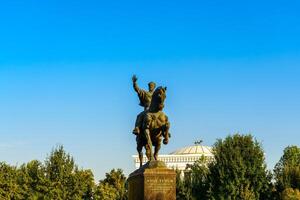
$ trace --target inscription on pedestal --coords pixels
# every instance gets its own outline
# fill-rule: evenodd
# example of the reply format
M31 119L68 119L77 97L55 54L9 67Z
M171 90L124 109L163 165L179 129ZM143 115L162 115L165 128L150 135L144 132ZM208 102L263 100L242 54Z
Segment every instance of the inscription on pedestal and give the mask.
M163 167L157 167L149 168L145 167L145 168L138 170L130 175L128 180L129 186L129 200L176 200L176 174L174 170ZM157 162L159 161L154 161Z
M175 196L174 194L176 193L175 188L176 182L175 177L170 176L170 174L164 174L164 176L148 176L150 177L145 176L145 200L175 200Z

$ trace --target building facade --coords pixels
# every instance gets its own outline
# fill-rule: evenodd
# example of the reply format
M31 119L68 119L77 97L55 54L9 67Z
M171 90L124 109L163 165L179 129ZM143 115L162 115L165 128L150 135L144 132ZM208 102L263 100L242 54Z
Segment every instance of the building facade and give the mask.
M165 162L168 168L177 169L183 172L186 170L188 165L190 165L194 164L194 162L198 160L203 156L208 160L212 160L213 159L212 148L208 146L205 146L201 145L201 142L195 142L195 144L191 146L184 147L170 153L171 154L159 155L158 160ZM133 155L134 162L135 164L135 168L138 169L140 165L139 164L139 160L138 155ZM144 155L143 164L144 164L149 160Z

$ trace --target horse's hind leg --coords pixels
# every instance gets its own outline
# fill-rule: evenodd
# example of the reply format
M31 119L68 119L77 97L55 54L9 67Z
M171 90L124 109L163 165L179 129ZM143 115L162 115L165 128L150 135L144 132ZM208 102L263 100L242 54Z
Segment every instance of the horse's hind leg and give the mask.
M140 167L142 166L143 160L143 156L142 147L144 147L139 145L138 144L137 149L139 155Z
M137 143L137 150L139 155L140 167L142 166L143 160L143 151L142 153L143 146L141 140L141 139L138 135L136 139Z

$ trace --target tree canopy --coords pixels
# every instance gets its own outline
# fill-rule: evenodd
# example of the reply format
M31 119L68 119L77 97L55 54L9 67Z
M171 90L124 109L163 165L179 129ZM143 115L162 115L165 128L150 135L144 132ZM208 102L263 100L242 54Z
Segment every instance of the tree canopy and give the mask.
M13 199L18 200L24 199L37 200L87 200L95 199L97 192L100 187L101 194L106 194L113 190L114 195L106 199L113 200L125 200L126 192L124 185L126 178L121 170L113 170L109 173L106 174L106 178L97 186L94 181L94 176L91 170L79 169L71 155L65 152L63 146L59 146L54 149L46 159L44 163L34 160L20 166L21 167L11 166L3 162L0 163L0 199L7 200Z
M300 188L300 148L296 146L289 146L284 149L284 152L278 163L275 166L274 173L276 184L276 188L279 193L282 192L283 197L287 195L285 194L291 194L291 190L295 189L295 195L298 195Z
M213 148L214 161L210 163L209 170L210 168L209 183L209 191L213 199L261 199L265 199L264 194L266 191L266 186L269 185L268 172L266 169L264 154L262 147L251 135L243 135L235 134L235 135L226 137L224 140L219 139L215 144Z
M213 152L214 158L210 160L203 156L192 165L188 165L184 173L184 179L181 172L177 170L176 195L178 200L280 200L300 200L300 148L296 146L289 146L285 148L282 156L276 165L273 174L267 170L265 160L263 148L259 142L250 135L244 135L237 134L218 140L213 146ZM80 169L72 156L64 150L63 146L56 146L47 157L44 162L33 160L19 166L13 166L4 162L0 162L0 199L7 200L21 200L25 199L36 200L128 200L127 179L121 169L113 169L104 175L106 176L96 184L94 180L94 175L90 169Z

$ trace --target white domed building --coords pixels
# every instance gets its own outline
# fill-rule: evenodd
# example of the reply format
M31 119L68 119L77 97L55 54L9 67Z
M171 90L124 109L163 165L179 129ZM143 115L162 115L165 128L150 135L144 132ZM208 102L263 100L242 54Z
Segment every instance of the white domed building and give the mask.
M178 170L182 171L186 170L187 165L192 165L195 161L199 160L203 155L208 161L213 159L212 148L208 146L205 146L201 145L202 141L198 141L200 142L195 142L194 145L181 148L172 152L169 154L164 154L166 155L161 154L159 155L158 160L165 162L168 168L178 169ZM138 155L133 155L134 160L136 169L140 168L139 167L139 160ZM144 164L148 161L146 157L147 156L144 156L143 163Z

